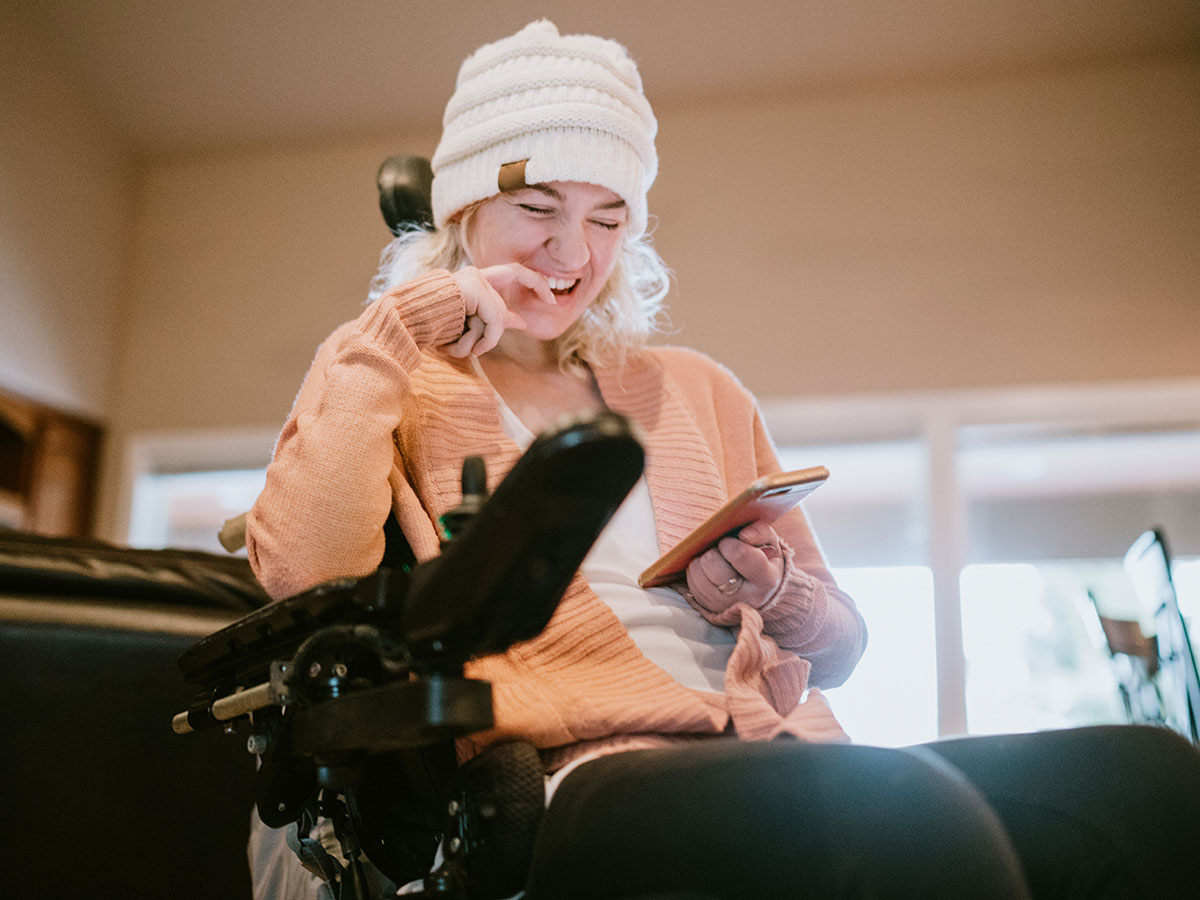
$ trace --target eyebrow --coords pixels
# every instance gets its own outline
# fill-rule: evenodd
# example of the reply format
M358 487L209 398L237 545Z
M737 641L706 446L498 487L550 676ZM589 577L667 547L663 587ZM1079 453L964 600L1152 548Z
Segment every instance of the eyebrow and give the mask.
M548 184L542 183L527 186L528 189L537 191L561 202L565 199L562 194ZM619 198L617 200L606 203L596 207L603 210L624 208L627 204L623 199Z

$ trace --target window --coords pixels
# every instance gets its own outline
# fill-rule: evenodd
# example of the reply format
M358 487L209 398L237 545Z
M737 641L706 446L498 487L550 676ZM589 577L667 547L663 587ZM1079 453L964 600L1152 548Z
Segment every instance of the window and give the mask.
M1103 638L1087 592L1101 584L1122 583L1126 579L1119 559L971 564L963 569L961 580L964 651L967 663L966 698L968 724L973 733L992 733L1035 730L1122 721L1124 713Z
M967 565L962 572L963 635L967 667L967 719L973 731L1007 731L1120 721L1123 716L1102 637L1092 627L1097 621L1088 592L1110 613L1122 610L1134 617L1130 584L1121 564L1126 549L1143 530L1154 525L1185 547L1194 547L1200 512L1200 429L1105 429L1044 427L1014 428L967 427L959 431L959 473L967 499Z
M854 598L871 632L868 650L847 684L826 692L846 730L856 742L890 745L917 743L935 738L938 734L932 575L929 565L921 505L925 452L918 440L884 441L782 448L780 454L784 469L825 464L833 477L803 502L839 584Z
M146 473L135 482L129 541L132 546L156 548L170 547L203 550L215 553L225 553L218 540L218 534L224 522L245 512L252 506L265 483L265 468L174 473Z
M150 548L175 547L225 553L217 538L224 522L249 510L265 483L265 471L277 433L272 428L136 435L129 443L121 473L124 510L117 512L126 529L123 540L132 546Z
M1200 384L1189 382L1160 385L836 400L766 404L765 411L786 467L826 464L832 479L804 502L835 575L859 604L872 634L866 654L849 683L828 694L850 735L860 741L900 746L944 734L1025 730L1123 720L1123 706L1089 593L1119 610L1131 589L1120 561L1131 543L1146 527L1162 528L1176 557L1176 584L1185 616L1200 613Z
M856 743L899 746L929 741L937 737L937 687L932 573L927 566L881 566L833 569L839 584L854 598L868 626L870 637L867 652L846 685L825 692L846 731Z

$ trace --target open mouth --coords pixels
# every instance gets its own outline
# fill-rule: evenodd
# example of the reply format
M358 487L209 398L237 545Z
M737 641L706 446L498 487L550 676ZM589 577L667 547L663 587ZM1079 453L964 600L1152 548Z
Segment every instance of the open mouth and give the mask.
M569 279L551 278L546 279L551 291L555 296L563 297L570 295L579 283L580 279Z

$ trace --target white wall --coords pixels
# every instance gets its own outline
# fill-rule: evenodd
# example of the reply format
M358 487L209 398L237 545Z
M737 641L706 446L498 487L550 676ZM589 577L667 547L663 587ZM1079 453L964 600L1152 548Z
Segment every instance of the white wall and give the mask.
M0 5L0 198L0 386L100 422L109 416L113 396L121 301L128 272L132 195L132 165L117 135L87 99L86 88L52 65L42 37L24 23L18 4Z
M660 111L661 174L650 201L661 222L655 240L678 276L673 309L678 341L700 346L728 363L763 396L1185 376L1200 373L1200 255L1195 250L1200 228L1200 63L1167 59L1090 68ZM249 424L282 418L318 340L337 322L354 315L386 237L373 194L375 169L389 152L430 152L434 133L340 144L159 161L143 173L129 332L132 347L120 379L119 427Z
M679 111L662 117L662 177L652 204L662 220L658 243L680 276L674 306L682 339L729 361L753 389L767 395L946 388L1166 377L1200 373L1200 60L1152 61L806 97L726 108Z
M660 110L662 173L650 199L661 222L655 240L678 276L673 311L678 341L701 347L729 364L762 396L1173 377L1200 374L1200 143L1200 63L1158 60L1103 68L1057 71L713 107ZM387 236L375 205L374 171L387 153L432 150L433 133L327 146L164 161L148 169L143 180L129 333L134 348L121 379L120 427L249 424L282 418L318 340L337 322L354 315Z
M390 236L379 212L375 173L385 157L415 143L417 152L432 153L433 137L423 141L402 139L252 151L165 161L148 166L141 176L135 232L135 261L130 284L132 312L125 335L131 349L121 360L114 423L124 429L159 429L282 424L318 343L339 323L357 315L382 250Z

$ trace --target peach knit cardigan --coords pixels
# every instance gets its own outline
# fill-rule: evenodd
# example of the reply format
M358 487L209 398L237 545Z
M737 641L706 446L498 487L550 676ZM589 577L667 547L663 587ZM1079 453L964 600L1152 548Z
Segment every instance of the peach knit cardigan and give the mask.
M460 501L461 460L469 454L485 457L492 489L522 452L503 432L492 388L465 364L434 351L462 334L466 310L454 279L436 270L381 297L321 345L278 441L264 490L247 518L249 562L269 594L278 599L335 577L367 575L378 566L385 546L381 526L392 509L419 560L439 553L435 519ZM459 745L464 756L498 740L524 738L544 750L550 769L587 750L660 743L681 737L734 733L751 740L787 733L807 740L844 740L844 734L815 686L839 684L848 676L865 646L865 628L851 600L836 587L800 508L775 523L785 546L785 577L779 590L758 610L741 603L711 620L737 629L737 642L728 665L724 696L684 688L643 656L611 610L577 573L547 629L537 638L469 664L467 674L493 682L496 728ZM646 443L648 480L660 546L667 549L756 476L779 469L776 456L753 399L729 372L697 352L676 348L654 348L635 352L620 370L593 367L606 406L639 424Z

